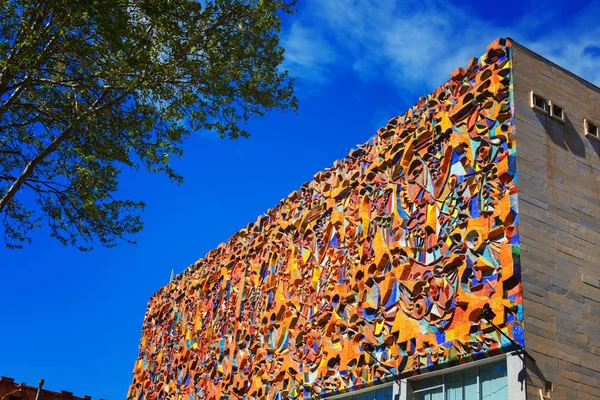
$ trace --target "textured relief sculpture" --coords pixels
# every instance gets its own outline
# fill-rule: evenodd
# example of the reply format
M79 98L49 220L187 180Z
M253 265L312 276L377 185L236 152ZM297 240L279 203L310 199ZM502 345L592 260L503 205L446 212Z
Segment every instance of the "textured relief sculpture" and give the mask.
M399 375L416 374L445 364L460 363L510 350L510 343L479 317L484 304L489 303L497 316L493 322L518 341L522 343L519 256L516 161L512 101L510 44L498 39L480 59L472 59L467 68L455 70L450 80L402 115L393 119L368 143L361 146L307 183L210 253L153 296L148 306L129 399L256 399L309 398L372 385L391 378L390 370Z

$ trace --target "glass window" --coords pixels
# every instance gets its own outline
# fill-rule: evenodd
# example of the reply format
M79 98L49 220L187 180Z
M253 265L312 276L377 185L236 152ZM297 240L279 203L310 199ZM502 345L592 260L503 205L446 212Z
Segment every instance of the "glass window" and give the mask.
M506 361L494 363L437 376L432 378L411 382L413 395L412 400L506 400L508 397L508 385L506 367Z
M542 97L535 95L534 96L534 102L535 106L541 109L545 110L546 108L546 101Z
M387 387L359 394L356 394L348 397L348 400L391 400L393 396L393 386L387 386Z
M418 400L444 400L444 392L443 387L439 387L427 390L426 390L416 393L414 393L413 398L413 399Z
M477 399L478 390L477 389L478 379L477 368L473 368L471 369L465 370L450 374L446 376L446 400L452 400Z
M562 107L555 104L552 104L552 115L560 119L564 119L564 110Z
M540 111L547 112L547 100L544 98L535 93L531 92L531 107L532 107Z
M508 398L508 384L506 370L506 363L499 363L497 364L493 364L480 367L479 370L481 385L481 400L500 400Z
M412 382L412 385L413 393L415 393L421 390L426 389L430 389L436 386L443 386L444 382L444 376L440 375L437 376L432 378L431 378Z
M587 119L584 119L585 130L585 134L589 136L591 136L595 138L600 138L600 130L598 127L598 125L593 123Z

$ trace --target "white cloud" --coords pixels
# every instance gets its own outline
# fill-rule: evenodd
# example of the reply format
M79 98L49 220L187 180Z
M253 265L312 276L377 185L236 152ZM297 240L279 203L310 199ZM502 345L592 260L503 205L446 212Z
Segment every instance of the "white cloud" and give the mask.
M292 71L295 77L312 81L323 82L328 81L331 77L331 71L330 67L335 61L335 56L328 41L318 32L309 26L293 23L289 32L282 39L282 44L286 51L283 67Z
M560 29L553 29L550 25L548 34L540 38L528 38L519 42L564 68L599 86L600 86L600 44L600 26L597 22L597 18L600 13L600 2L593 2L588 7L583 9L576 15L572 15L566 20L570 23Z
M585 47L599 44L600 31L592 20L600 13L600 2L591 3L577 15L570 15L571 24L554 31L550 22L558 17L547 11L539 14L533 7L531 15L502 18L495 22L485 21L470 10L437 0L412 1L372 0L307 0L306 7L297 14L298 19L284 35L284 44L287 48L286 66L294 76L311 81L326 82L333 71L349 69L362 80L385 79L401 89L422 91L424 87L432 89L447 79L450 72L459 66L465 66L470 58L484 53L486 45L498 37L510 36L533 50L595 83L600 84L600 69L592 51L584 54ZM493 10L496 14L500 12L510 13L511 11Z

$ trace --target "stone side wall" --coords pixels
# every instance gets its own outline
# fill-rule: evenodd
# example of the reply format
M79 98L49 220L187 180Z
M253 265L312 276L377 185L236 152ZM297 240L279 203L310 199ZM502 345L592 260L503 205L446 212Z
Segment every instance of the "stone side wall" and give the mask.
M550 395L552 399L600 399L600 144L584 135L584 117L600 123L600 89L578 78L519 45L514 45L514 77L519 194L519 226L522 246L521 257L525 319L524 324L526 348L537 362L528 361L528 398L539 399L539 390L545 385L537 375L541 374L555 386ZM565 108L566 121L562 123L529 107L531 90Z

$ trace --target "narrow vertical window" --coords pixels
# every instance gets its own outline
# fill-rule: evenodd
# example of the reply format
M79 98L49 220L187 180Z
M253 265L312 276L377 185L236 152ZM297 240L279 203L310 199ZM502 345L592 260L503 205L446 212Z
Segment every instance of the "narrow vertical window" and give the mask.
M587 119L584 119L585 133L585 135L594 139L600 140L600 129L598 125L594 123Z
M464 371L460 371L452 374L447 375L446 382L446 399L449 400L478 399L478 374L477 368L473 368Z
M492 364L480 367L479 372L481 384L481 393L480 400L504 400L508 399L508 384L506 367L506 363L498 363L496 364Z
M549 106L550 116L560 121L564 122L565 120L565 115L564 108L561 106L551 101L549 101Z

